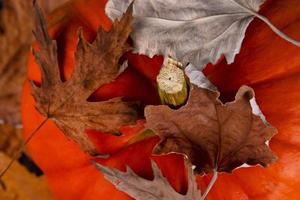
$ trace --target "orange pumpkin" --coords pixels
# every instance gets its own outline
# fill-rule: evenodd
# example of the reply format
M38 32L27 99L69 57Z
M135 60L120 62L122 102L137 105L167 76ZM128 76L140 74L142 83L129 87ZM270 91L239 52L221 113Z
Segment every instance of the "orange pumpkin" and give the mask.
M277 162L266 169L258 167L236 169L232 174L220 174L219 179L206 199L213 200L271 200L300 199L300 150L300 116L300 96L297 92L300 88L300 49L284 41L271 32L268 27L256 19L248 29L241 53L237 57L235 63L228 67L223 60L216 66L208 66L205 72L212 81L222 92L224 100L229 100L240 85L245 84L252 86L256 92L257 100L268 119L279 130L279 134L272 140L270 146L279 158ZM87 200L100 199L119 200L132 199L125 194L115 189L91 163L91 158L79 149L78 145L67 139L52 121L48 121L39 131L29 144L28 149L32 157L44 172L51 188L58 199L67 200L82 199ZM180 155L157 156L151 155L152 148L160 139L156 137L132 145L126 148L122 148L127 141L143 127L143 120L139 120L136 125L121 127L122 137L108 135L93 131L87 131L90 137L98 147L99 151L111 154L110 158L99 161L103 164L125 170L125 165L129 165L140 175L146 178L151 178L150 158L155 160L174 188L179 192L184 193L187 187L183 159ZM59 60L63 79L69 79L74 65L74 52L77 42L77 31L79 27L83 27L85 37L90 41L94 39L97 28L101 26L108 30L111 24L104 12L105 0L74 0L52 13L48 18L50 35L58 41ZM128 53L125 57L129 60L129 68L113 82L98 89L92 96L93 100L103 100L119 96L124 96L129 99L140 100L146 104L154 104L158 102L155 84L155 79L162 61L161 57L149 58ZM300 39L300 7L299 0L270 0L264 6L262 10L263 15L267 16L279 28L293 37ZM28 81L24 85L22 97L22 116L24 127L24 138L28 136L44 119L34 108L35 104ZM32 55L29 55L28 79L40 82L41 78L39 69ZM199 187L204 190L209 181L210 177L198 177Z

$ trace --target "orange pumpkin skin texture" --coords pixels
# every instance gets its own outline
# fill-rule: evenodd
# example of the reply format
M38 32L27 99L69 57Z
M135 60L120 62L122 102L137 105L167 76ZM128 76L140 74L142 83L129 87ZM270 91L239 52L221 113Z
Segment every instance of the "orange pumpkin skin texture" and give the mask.
M232 179L233 182L239 183L239 187L243 189L248 196L248 199L268 200L291 199L300 200L300 180L296 177L300 177L300 96L299 92L300 88L300 48L292 45L278 37L266 26L260 21L256 19L249 27L240 54L235 58L235 63L229 66L223 61L206 71L210 79L224 94L223 99L231 99L239 86L245 84L254 88L257 101L269 122L277 128L279 133L271 140L270 145L272 149L279 157L277 162L265 169L259 167L236 170L227 180ZM278 0L268 1L262 10L262 14L270 19L278 28L292 37L300 40L300 5L298 0L290 0L282 1ZM210 194L229 194L221 189L229 182L222 178L228 175L222 175ZM217 199L223 199L220 195Z
M259 167L236 169L232 175L220 174L218 180L209 195L207 200L295 200L300 199L300 110L300 49L289 44L276 36L260 20L255 20L248 29L241 53L237 56L235 64L227 66L223 60L216 66L211 66L205 70L210 79L224 94L223 99L231 99L233 94L241 84L246 84L251 86L255 89L258 102L270 122L280 131L271 142L270 146L279 158L277 162L266 169ZM132 199L125 194L116 190L90 162L91 158L81 151L77 145L65 137L52 121L48 121L38 132L28 146L28 150L36 162L44 172L51 188L57 199L64 200L82 199L87 200L121 200ZM130 137L142 129L143 121L138 121L135 126L127 126L120 128L125 137L117 137L105 135L88 130L88 133L101 152L112 154L110 159L98 159L101 163L124 170L125 164L129 165L140 175L147 178L152 178L149 159L154 159L177 191L184 192L187 188L182 157L177 155L171 155L160 157L150 155L153 147L160 139L154 138L133 145L125 149L121 148ZM62 71L62 76L65 80L70 77L74 63L74 52L77 42L77 31L79 27L83 27L85 37L90 41L94 38L96 29L101 26L108 30L111 23L104 13L105 0L75 0L57 10L49 17L49 31L52 37L58 40L59 60ZM95 100L103 100L118 96L124 96L130 99L138 99L147 104L154 104L158 102L155 86L155 79L162 61L161 57L150 58L129 54L125 56L129 61L129 69L115 81L98 89L90 99ZM273 0L266 3L262 11L276 26L293 37L300 40L300 5L298 0ZM24 85L22 97L22 116L24 127L25 138L45 119L34 108L35 103L31 95L31 91L28 81ZM28 79L40 82L40 71L31 54L28 65ZM197 178L199 185L203 191L209 181L210 176Z

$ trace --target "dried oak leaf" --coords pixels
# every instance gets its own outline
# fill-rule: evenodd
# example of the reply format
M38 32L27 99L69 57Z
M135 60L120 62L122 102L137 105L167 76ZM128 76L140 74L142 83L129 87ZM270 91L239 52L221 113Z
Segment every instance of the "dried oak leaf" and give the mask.
M263 121L258 115L253 114L249 99L253 99L254 93L252 89L246 86L241 87L237 93L234 101L224 104L219 99L219 93L198 87L193 85L189 99L186 105L177 110L174 110L165 105L155 106L147 106L145 109L146 127L153 130L161 137L161 141L156 147L154 151L159 154L174 152L181 153L187 155L196 168L199 173L208 173L214 170L230 172L237 167L245 163L252 165L261 164L259 165L266 166L275 160L275 156L266 144L276 132L276 129Z
M32 36L32 32L31 2L22 0L7 0L1 1L0 20L0 92L0 119L7 123L14 125L20 124L19 106L20 102L20 94L26 75L26 67L27 57L30 46Z
M192 166L188 165L188 192L184 195L176 192L169 183L167 179L163 176L161 171L157 165L152 160L152 167L154 176L154 180L149 180L142 178L136 174L133 170L128 167L125 173L118 170L103 166L97 163L96 166L104 175L106 179L112 183L116 188L126 193L137 200L191 200L201 199L201 194L199 189L197 185L195 175L194 177Z
M43 176L37 177L36 175L32 174L24 167L18 163L14 163L9 171L8 170L3 179L6 186L6 191L0 186L0 200L37 200L41 199L46 200L55 200L51 193L48 187L45 179ZM0 168L3 169L10 162L11 158L5 155L4 153L0 152Z
M92 129L115 134L122 125L132 123L136 121L137 114L136 109L136 103L130 102L125 102L120 98L116 98L105 101L97 102L88 102L87 100L94 91L101 86L112 81L118 76L120 66L118 62L122 54L131 48L126 42L131 31L132 11L132 7L129 8L120 21L114 22L110 31L106 32L100 27L97 33L97 37L92 44L84 40L82 33L79 36L79 41L75 55L75 67L71 78L64 82L61 80L57 58L57 48L56 41L52 41L49 36L44 18L38 5L34 4L36 25L35 36L40 46L39 52L33 52L39 64L42 75L42 84L38 86L32 82L32 89L33 95L36 101L36 109L47 118L51 118L64 133L80 145L82 149L92 154L97 154L94 146L85 133L85 129Z
M31 1L15 0L6 0L3 2L3 6L0 12L0 26L1 30L0 35L0 39L1 43L0 48L1 55L0 64L0 72L2 72L9 63L13 57L25 43L29 48L30 44L30 40L32 33L31 34L32 27L31 12Z
M23 84L26 78L26 65L29 48L29 44L28 46L24 46L19 49L11 58L10 62L6 65L4 70L0 74L0 120L7 124L16 125L21 124L20 115L20 96ZM5 54L1 54L0 57L5 56Z

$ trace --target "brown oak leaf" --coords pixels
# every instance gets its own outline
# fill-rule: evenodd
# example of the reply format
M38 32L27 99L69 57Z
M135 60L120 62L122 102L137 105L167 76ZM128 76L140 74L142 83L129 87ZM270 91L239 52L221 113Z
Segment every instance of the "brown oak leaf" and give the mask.
M0 92L0 119L7 123L14 125L20 124L19 106L20 100L20 93L26 74L26 62L32 36L32 31L31 2L22 0L7 0L1 1L0 20Z
M201 193L199 189L196 181L196 177L194 176L192 167L189 163L187 166L188 168L188 192L184 195L176 192L169 183L167 179L163 176L161 171L154 161L152 161L152 167L154 176L154 180L148 180L141 177L136 174L131 168L127 167L127 171L123 172L116 169L112 169L108 167L103 166L97 163L96 166L104 175L106 179L112 183L118 190L125 192L132 197L137 200L192 200L201 199Z
M147 106L145 109L145 115L147 122L146 127L153 130L161 137L161 141L156 147L154 151L159 154L174 152L181 153L187 155L196 168L199 173L208 173L216 170L220 172L230 172L237 167L245 163L252 165L258 164L265 166L274 161L276 157L269 148L266 143L276 133L276 129L263 121L260 117L252 113L252 109L249 101L254 97L254 93L252 89L246 86L241 87L237 93L234 101L224 104L219 99L219 93L198 87L193 85L187 104L176 111L164 105L154 106Z
M0 11L0 30L1 28L0 37L1 44L0 49L1 54L5 54L6 56L1 55L0 64L0 72L2 72L7 64L11 61L12 57L19 51L19 49L23 47L22 45L26 44L28 47L30 44L32 22L30 12L31 14L31 5L30 1L16 0L5 0L5 2L2 2L2 7Z
M122 125L132 123L136 121L137 114L136 109L136 103L132 102L125 102L120 98L116 98L105 101L97 102L88 102L87 100L94 91L104 84L111 82L118 76L120 66L118 62L123 53L130 49L127 40L131 31L132 13L132 7L129 8L120 21L115 21L109 32L105 32L102 28L99 28L96 38L91 45L83 37L82 31L79 35L79 40L75 56L75 67L71 78L64 82L61 80L57 57L57 48L56 41L52 41L49 36L44 18L40 9L36 3L34 4L36 25L35 35L40 47L39 52L34 52L36 59L39 64L42 75L42 82L40 86L32 83L33 95L36 101L36 107L41 114L48 118L52 119L61 130L69 137L79 144L82 149L92 154L97 153L92 143L85 133L85 129L92 129L115 134Z

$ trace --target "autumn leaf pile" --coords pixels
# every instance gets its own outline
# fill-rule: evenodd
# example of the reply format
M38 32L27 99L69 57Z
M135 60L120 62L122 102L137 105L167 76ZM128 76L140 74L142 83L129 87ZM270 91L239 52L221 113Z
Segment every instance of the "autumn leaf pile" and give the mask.
M153 199L204 199L205 195L201 197L195 182L192 167L195 166L195 172L200 174L207 173L230 172L243 164L254 165L260 164L265 167L276 160L276 156L271 151L267 143L277 131L268 123L253 104L254 100L254 92L251 88L244 86L237 92L235 101L224 104L219 98L219 93L209 87L202 87L192 83L196 80L191 79L190 92L187 103L178 109L173 109L165 105L153 106L149 105L145 107L144 112L146 122L144 131L150 130L161 138L160 143L153 150L153 154L162 154L177 153L186 156L189 173L189 189L187 194L182 196L173 190L161 173L158 167L153 162L154 180L150 181L137 176L129 167L125 173L97 164L96 165L117 188L127 193L136 199L140 199L144 196L154 191L158 192ZM114 80L122 71L123 64L119 62L122 55L133 47L129 45L129 36L132 32L132 25L134 21L131 4L122 17L114 22L111 29L107 32L100 28L94 41L89 44L79 30L79 39L75 56L75 69L70 79L62 81L60 75L57 57L57 43L49 37L45 20L39 7L35 3L35 37L39 45L39 49L33 51L42 73L42 81L40 85L32 82L32 89L38 111L48 120L53 120L65 135L80 145L83 150L93 155L102 154L97 151L92 142L84 131L89 129L112 134L116 134L121 126L134 123L138 117L138 113L141 108L137 102L124 101L120 98L97 102L89 102L88 98L99 87ZM200 80L206 82L205 75ZM159 187L161 192L157 191Z
M32 27L37 44L32 50L41 72L41 83L31 81L32 95L36 101L35 108L45 117L41 125L51 119L65 136L79 145L82 150L95 158L110 157L98 150L86 131L91 130L113 135L120 135L119 131L122 126L134 124L140 119L146 120L143 129L130 140L125 148L133 144L152 137L161 138L153 150L153 155L178 154L185 158L188 186L186 194L181 194L175 191L154 161L152 160L153 180L148 180L138 175L129 167L123 172L95 162L95 167L118 189L138 200L172 199L177 200L204 200L214 183L219 173L230 173L237 168L247 165L247 167L258 165L266 167L276 161L276 156L267 144L278 131L265 118L255 100L255 92L249 86L241 86L232 102L223 102L216 87L212 85L201 71L209 63L215 64L223 54L228 63L232 63L239 52L248 25L256 17L262 20L277 34L291 43L300 46L298 42L277 30L267 19L257 13L264 0L256 0L249 3L239 0L216 0L217 4L202 0L176 4L171 0L151 3L140 0L130 1L109 0L106 7L107 14L113 21L111 29L107 31L100 27L94 40L90 44L85 38L83 30L78 30L78 45L74 56L75 64L71 77L66 80L62 80L58 57L58 41L51 39L43 12L35 0L33 8L24 1L11 1L7 3L13 10L5 9L1 11L0 26L0 39L3 44L0 50L3 57L0 62L0 116L2 121L11 125L1 125L0 129L3 133L0 137L0 155L1 167L7 165L9 158L23 146L19 134L20 130L14 128L21 123L18 114L19 96L22 83L25 78L25 67L26 57L32 37L31 32ZM124 71L126 64L122 56L130 50L149 56L160 55L176 59L184 64L186 77L189 87L189 94L185 104L176 109L167 105L143 105L139 102L126 100L120 97L96 102L90 101L89 97L100 87L113 81ZM3 181L8 185L8 191L0 194L0 199L16 199L12 194L20 195L25 199L30 199L30 194L15 182L15 176L22 176L24 184L29 184L37 192L48 193L42 177L35 177L17 162ZM196 179L196 175L213 174L212 180L206 191L199 191ZM223 26L212 26L212 19L216 21ZM54 6L46 1L43 6L48 8ZM200 12L204 7L211 9L206 12ZM12 21L16 21L15 29L10 25ZM52 199L51 195L45 194L45 199ZM29 21L25 23L19 19Z

